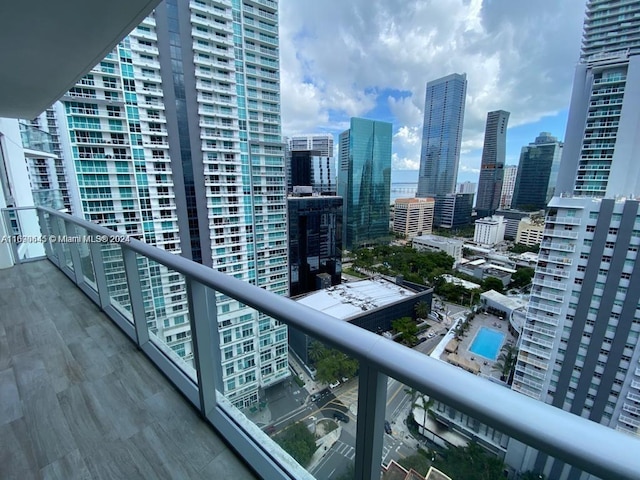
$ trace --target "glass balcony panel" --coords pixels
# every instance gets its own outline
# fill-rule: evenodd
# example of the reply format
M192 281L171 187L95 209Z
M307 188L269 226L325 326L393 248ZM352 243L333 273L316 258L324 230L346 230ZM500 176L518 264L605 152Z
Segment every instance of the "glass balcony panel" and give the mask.
M61 249L62 253L62 263L66 266L73 271L74 270L73 263L71 255L71 250L69 242L68 243L67 238L75 235L75 230L73 224L69 224L62 219L58 219L58 234L55 238L55 242L60 244Z
M89 244L84 241L88 236L87 230L76 225L76 235L78 239L83 241L75 243L77 247L80 258L80 263L82 272L85 282L97 291L94 268L91 257Z
M189 309L185 277L163 265L137 254L138 272L143 299L146 322L150 340L155 345L175 364L197 384L197 379L192 338L191 315Z
M101 244L102 258L105 273L105 277L110 303L115 308L129 321L133 324L133 318L130 298L121 247L117 244Z
M43 238L41 234L40 222L37 210L33 208L19 209L13 209L9 208L2 211L4 217L3 221L7 228L6 232L10 237L10 242L18 261L35 259L43 257L45 254Z
M353 478L357 421L358 389L357 373L359 363L342 353L298 332L287 331L286 326L272 318L224 295L217 294L218 325L220 336L221 370L223 397L221 404L239 424L254 423L258 435L264 435L262 443L273 442L267 449L287 464L292 464L291 459L315 478ZM298 346L297 353L288 349L288 335L293 335L291 341Z

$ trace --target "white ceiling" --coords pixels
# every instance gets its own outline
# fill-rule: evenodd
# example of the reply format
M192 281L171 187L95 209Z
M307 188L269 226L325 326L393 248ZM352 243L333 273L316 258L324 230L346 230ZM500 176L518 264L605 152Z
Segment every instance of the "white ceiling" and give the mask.
M38 115L62 96L76 81L97 64L132 30L159 4L159 0L4 0L0 4L0 117L22 118L31 119Z

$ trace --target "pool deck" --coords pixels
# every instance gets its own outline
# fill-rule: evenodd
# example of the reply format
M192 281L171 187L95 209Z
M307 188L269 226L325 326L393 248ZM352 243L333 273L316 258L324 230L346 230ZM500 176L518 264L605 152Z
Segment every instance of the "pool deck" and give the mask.
M500 349L504 343L511 342L515 344L516 340L509 332L508 327L508 320L500 320L499 317L489 313L477 313L471 323L471 325L464 336L459 342L457 354L466 360L475 361L480 367L480 375L485 376L492 377L499 381L500 373L491 369L495 362L473 353L469 349L479 330L483 327L486 327L504 333L505 337ZM442 360L446 360L446 352L441 357Z

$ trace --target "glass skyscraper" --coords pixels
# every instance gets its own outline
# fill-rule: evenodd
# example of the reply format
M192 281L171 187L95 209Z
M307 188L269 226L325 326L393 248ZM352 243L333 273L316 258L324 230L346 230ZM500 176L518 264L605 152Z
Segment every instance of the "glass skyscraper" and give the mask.
M339 153L338 194L344 198L343 223L343 246L348 250L383 241L389 237L390 182L391 174L392 127L390 123L359 118L351 118L350 129L340 134Z
M559 165L563 147L563 143L546 131L541 133L534 142L522 148L518 168L511 206L515 209L528 210L537 210L544 209L549 201L554 196Z
M479 218L493 215L500 205L500 200L504 175L504 166L506 150L506 139L507 125L510 113L502 110L487 113L485 133L476 203L476 208Z
M281 133L277 2L270 0L194 0L188 1L166 0L70 91L62 98L68 135L63 143L74 162L84 217L278 294L288 294L285 164ZM243 408L258 401L258 391L288 376L287 327L220 294L216 303L223 363L221 371L225 394L236 405ZM180 357L188 368L192 358L189 319L185 314L187 298L182 278L153 264L139 264L145 299L148 328L154 339L166 345L168 353ZM110 287L117 298L123 281L122 258L109 258L112 274ZM125 309L128 298L118 297Z
M426 92L419 175L418 182L417 197L432 197L455 193L462 135L467 83L465 74L452 74L427 83Z

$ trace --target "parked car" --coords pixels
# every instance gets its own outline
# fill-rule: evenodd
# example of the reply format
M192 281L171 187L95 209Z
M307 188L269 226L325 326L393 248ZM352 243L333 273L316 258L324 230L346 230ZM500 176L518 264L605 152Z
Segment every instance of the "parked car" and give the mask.
M334 383L330 383L329 386L329 387L333 389L334 388L338 387L340 384L340 383L337 379Z
M384 429L387 434L391 435L392 433L392 429L390 423L386 420L385 419L384 425Z
M342 413L344 412L336 411L333 416L335 420L345 422L343 423L347 423L349 422L349 418L346 414Z

